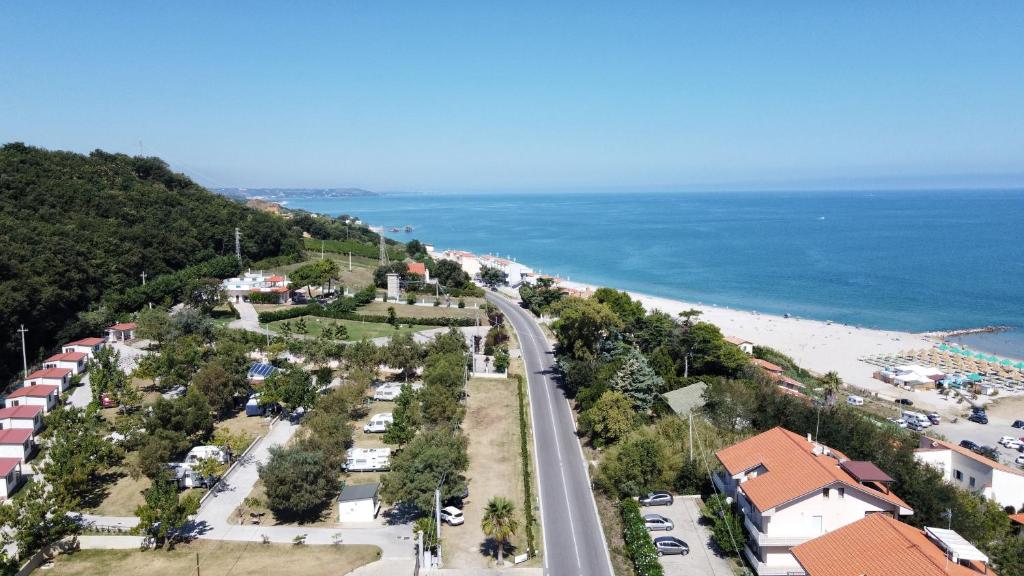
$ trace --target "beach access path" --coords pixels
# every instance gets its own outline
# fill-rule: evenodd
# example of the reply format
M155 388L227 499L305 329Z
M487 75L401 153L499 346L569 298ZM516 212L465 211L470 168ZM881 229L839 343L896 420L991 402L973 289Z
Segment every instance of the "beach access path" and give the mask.
M544 575L613 576L607 545L595 503L587 467L577 435L567 399L554 380L552 373L554 362L553 348L533 316L516 302L489 291L486 298L503 312L518 336L527 375L542 524Z

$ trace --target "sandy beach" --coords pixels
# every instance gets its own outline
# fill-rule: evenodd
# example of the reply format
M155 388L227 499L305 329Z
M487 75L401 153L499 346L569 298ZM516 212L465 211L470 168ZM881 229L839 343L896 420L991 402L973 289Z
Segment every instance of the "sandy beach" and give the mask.
M791 356L798 364L819 374L835 370L846 383L894 397L900 393L892 386L871 377L875 367L858 360L858 357L932 347L935 343L934 335L872 329L800 318L791 318L748 311L689 303L630 291L630 296L642 303L648 311L657 309L675 316L683 310L696 309L702 312L700 319L719 326L724 335L740 337L759 345L769 346ZM594 290L596 286L561 280L560 285L573 290Z

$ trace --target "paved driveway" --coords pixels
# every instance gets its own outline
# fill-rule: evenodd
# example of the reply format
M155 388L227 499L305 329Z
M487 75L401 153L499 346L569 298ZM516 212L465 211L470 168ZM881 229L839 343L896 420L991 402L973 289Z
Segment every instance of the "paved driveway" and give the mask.
M660 558L666 576L732 576L733 572L729 561L716 555L711 546L710 533L708 529L697 522L700 517L698 498L677 496L672 506L645 507L641 509L642 514L657 513L669 518L675 523L675 529L669 532L651 532L652 537L670 535L681 539L690 546L690 554L683 556L673 555Z

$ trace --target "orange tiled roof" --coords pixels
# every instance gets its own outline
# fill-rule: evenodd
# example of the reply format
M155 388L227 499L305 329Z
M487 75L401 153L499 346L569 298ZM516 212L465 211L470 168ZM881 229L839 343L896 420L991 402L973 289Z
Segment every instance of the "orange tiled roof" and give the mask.
M951 562L947 563L944 551L920 530L881 514L871 514L862 519L792 548L791 552L809 576L978 576L979 571ZM988 569L987 574L995 575L994 571Z
M424 276L426 272L426 267L424 263L420 262L412 262L407 265L408 272Z
M780 373L784 371L783 368L770 362L757 358L752 358L750 362L770 372L775 372Z
M49 368L37 370L28 376L27 380L46 379L62 379L73 372L69 369L65 368L58 368Z
M740 484L743 492L758 509L763 512L825 487L838 483L905 509L910 509L909 505L891 493L885 493L860 483L839 466L839 459L846 460L846 456L837 450L828 449L836 457L813 454L814 445L799 435L779 426L717 452L716 455L730 475L736 475L763 465L767 471Z
M739 337L733 336L727 336L723 339L729 343L739 346L739 345L747 343L752 343L745 339Z
M1004 465L998 462L994 461L966 448L948 442L927 437L927 439L932 444L931 448L926 447L920 448L916 451L926 451L948 449L958 453L986 466L1005 472L1020 476L1024 476L1024 470Z
M1009 516L1010 520L1015 523L1024 525L1024 513L1020 513L1018 514L1014 514Z

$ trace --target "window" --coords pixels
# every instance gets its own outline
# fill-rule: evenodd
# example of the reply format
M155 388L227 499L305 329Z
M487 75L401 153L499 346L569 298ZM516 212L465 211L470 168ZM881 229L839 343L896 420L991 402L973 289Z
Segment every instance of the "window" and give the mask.
M822 490L822 494L823 498L828 499L829 497L829 488L825 488Z
M841 499L845 497L845 488L843 487L839 487L838 490L838 497Z
M963 479L963 475L962 472L958 470L954 470L954 477L957 481L961 481L961 483Z
M969 479L969 486L973 488L976 484L976 480L975 477L971 476Z

